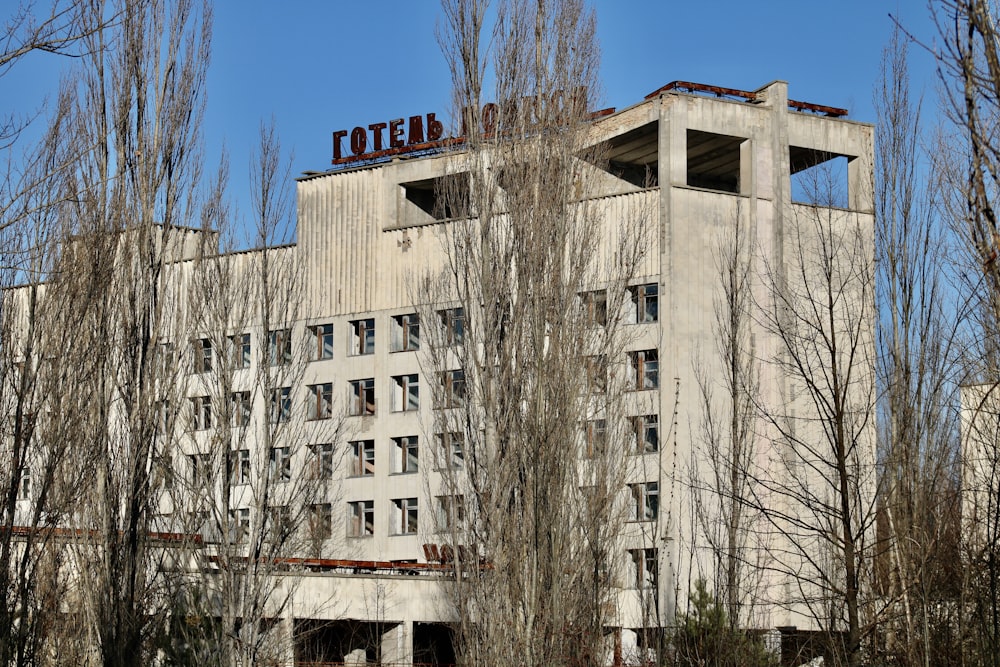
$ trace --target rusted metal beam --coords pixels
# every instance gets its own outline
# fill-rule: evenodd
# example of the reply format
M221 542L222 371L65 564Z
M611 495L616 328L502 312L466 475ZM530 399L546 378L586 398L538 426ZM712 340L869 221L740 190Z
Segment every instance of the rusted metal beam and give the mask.
M673 81L646 96L645 99L651 99L665 92L673 90L696 93L709 93L721 97L727 97L741 99L748 102L755 102L759 100L756 92L722 87L685 81ZM788 107L800 111L805 111L822 114L831 117L844 117L849 114L846 109L793 100L788 100Z

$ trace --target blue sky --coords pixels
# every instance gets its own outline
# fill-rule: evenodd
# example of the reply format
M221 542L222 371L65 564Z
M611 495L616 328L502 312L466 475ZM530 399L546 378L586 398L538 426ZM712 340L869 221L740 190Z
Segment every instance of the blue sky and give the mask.
M206 124L207 156L211 166L225 144L231 159L231 192L240 210L246 210L248 163L261 121L274 117L284 150L293 155L292 174L330 168L332 131L402 117L448 110L449 86L447 70L434 34L440 7L432 0L371 0L367 2L228 0L216 3L212 62L209 76ZM636 2L625 0L595 1L603 60L604 106L626 107L670 81L684 80L750 90L776 79L788 80L791 99L848 108L853 119L873 122L872 91L878 77L880 55L892 28L890 12L920 38L931 44L936 39L924 0L825 0L706 0L682 2ZM43 55L34 57L0 80L0 110L37 108L69 60ZM935 84L931 58L918 51L913 54L913 83L931 92Z

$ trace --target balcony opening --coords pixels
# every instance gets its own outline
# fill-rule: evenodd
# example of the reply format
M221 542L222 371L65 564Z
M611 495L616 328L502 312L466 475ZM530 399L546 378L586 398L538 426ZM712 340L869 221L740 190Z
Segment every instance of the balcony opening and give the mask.
M748 140L743 138L688 129L687 134L687 185L689 186L738 194L741 190L741 155L743 144Z

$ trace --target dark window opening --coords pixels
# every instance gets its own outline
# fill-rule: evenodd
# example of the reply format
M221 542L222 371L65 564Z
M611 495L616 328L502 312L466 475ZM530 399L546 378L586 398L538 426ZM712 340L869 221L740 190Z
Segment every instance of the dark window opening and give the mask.
M400 184L404 189L406 199L437 220L443 220L468 217L470 213L469 196L469 177L468 173L462 173Z
M687 133L687 185L695 187L733 193L740 193L741 146L747 139L689 129Z

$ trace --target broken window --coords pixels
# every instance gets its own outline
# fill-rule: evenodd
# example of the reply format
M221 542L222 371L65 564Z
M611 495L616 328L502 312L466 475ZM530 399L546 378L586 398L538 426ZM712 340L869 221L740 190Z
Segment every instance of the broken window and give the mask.
M310 464L310 478L318 480L327 480L332 478L334 467L334 449L332 443L309 445L312 456Z
M194 454L188 456L190 474L189 478L192 486L196 488L202 488L208 485L211 477L211 457L206 454Z
M391 348L393 352L414 351L420 349L420 331L419 316L415 313L410 313L392 317L393 326L392 337L392 344Z
M290 364L292 360L291 332L288 328L287 329L273 330L269 332L269 357L271 365L285 365Z
M419 447L418 436L413 435L393 438L394 448L394 472L405 474L418 472L419 466Z
M654 349L629 352L630 366L630 384L632 389L639 390L657 389L659 385L658 351Z
M191 399L193 414L192 422L194 430L206 430L212 428L212 404L210 396L199 396Z
M376 406L375 397L374 378L368 378L366 379L355 380L350 382L352 396L351 411L351 415L358 416L367 416L374 415Z
M280 387L273 390L271 395L270 414L270 422L274 424L289 422L291 415L291 387Z
M272 447L270 451L269 464L269 472L271 480L277 482L288 482L291 478L291 456L289 447Z
M311 539L318 540L322 540L329 539L332 535L332 504L327 503L310 504L308 518L308 528Z
M367 355L374 354L375 346L375 322L373 318L355 320L350 322L351 332L351 341L350 354L355 356L360 355Z
M365 500L363 501L355 501L348 503L349 507L349 536L356 537L370 536L374 534L374 500Z
M328 382L309 386L309 402L307 408L307 418L313 420L330 419L332 416L333 384Z
M232 427L245 427L250 426L252 411L251 395L249 391L240 391L231 393L231 399L230 404Z
M584 370L586 374L587 389L589 393L604 393L607 388L607 366L605 357L602 355L592 355L584 358Z
M192 346L192 367L194 373L202 373L211 372L213 368L213 347L210 339L205 338L193 341Z
M629 288L632 304L632 316L631 321L635 323L650 323L658 321L658 287L656 283L638 285Z
M441 389L440 404L436 407L443 408L459 408L464 406L466 395L466 388L464 370L460 369L440 372Z
M658 482L646 482L643 483L629 485L632 497L632 507L631 520L636 521L654 521L658 518L659 500Z
M250 449L238 449L230 452L229 471L229 479L230 485L244 485L250 483L251 468Z
M457 432L444 432L435 434L436 448L436 468L440 470L450 467L454 469L464 467L464 433Z
M310 326L308 329L310 339L310 360L316 361L332 359L334 355L333 324L328 323Z
M416 534L418 531L418 498L402 498L393 500L395 517L394 526L395 534L403 535L408 534Z
M374 440L361 440L359 441L353 441L349 443L351 455L351 465L350 474L353 476L371 476L375 474L375 449Z
M444 333L444 343L447 345L460 345L464 342L465 315L463 307L440 310L439 313Z
M461 495L444 495L436 497L437 513L437 523L439 531L443 531L452 532L460 529L465 519L465 512L464 497Z
M606 290L597 290L580 293L581 306L583 310L583 320L586 325L595 327L600 326L605 326L607 322L607 294Z
M607 436L607 427L606 420L602 419L584 421L584 455L588 458L602 455L606 452Z
M632 563L634 576L633 581L633 585L639 589L654 589L657 587L658 575L658 550L654 548L637 549L629 550L629 555Z
M236 543L242 542L250 532L250 511L248 507L229 510L230 532L230 541Z
M658 415L645 415L633 417L633 425L636 437L636 453L641 454L652 453L658 451L659 443Z
M418 374L410 374L393 377L393 411L415 411L419 409L419 378Z
M250 368L251 362L251 333L243 333L229 337L230 353L230 367L235 370Z

